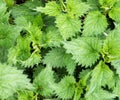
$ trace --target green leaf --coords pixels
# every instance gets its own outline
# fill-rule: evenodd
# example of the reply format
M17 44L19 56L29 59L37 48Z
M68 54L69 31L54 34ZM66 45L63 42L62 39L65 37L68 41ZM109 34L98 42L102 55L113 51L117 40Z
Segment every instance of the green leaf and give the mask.
M73 74L75 67L76 64L75 64L74 60L71 59L72 56L70 54L66 54L64 49L62 48L55 48L53 49L48 53L47 54L44 58L43 63L47 65L47 66L56 67L65 67L69 73L69 74Z
M34 95L33 97L33 91L21 91L19 92L18 93L18 100L33 100Z
M14 2L14 0L5 0L6 3L8 7L9 7L13 6Z
M54 1L50 2L48 2L45 7L37 7L36 10L43 13L48 14L50 16L58 16L61 12L60 6Z
M99 89L95 90L92 94L87 97L86 96L86 100L114 100L112 99L116 98L117 95L109 92L102 89Z
M120 33L119 29L115 29L113 32L112 30L110 34L109 32L109 34L104 42L103 49L103 56L105 60L105 61L109 62L113 60L116 60L120 58L120 44L119 46L120 42L120 36L119 31Z
M120 79L120 59L118 60L113 60L111 63L114 67L116 70L116 72L119 76Z
M67 9L66 7L68 14L72 15L70 16L75 16L80 17L88 11L90 7L88 4L81 2L80 2L77 0L66 0L67 5ZM79 9L79 10L78 11L78 9Z
M8 22L10 14L11 13L7 12L7 8L5 3L2 1L0 1L0 22L5 23L10 23Z
M120 22L120 6L119 8L117 7L113 7L109 12L109 14L110 18L111 18L117 22Z
M65 99L72 99L73 96L75 91L75 80L73 76L65 76L56 86L55 91L56 95L60 98Z
M0 62L5 62L7 59L8 49L13 46L18 35L18 33L14 27L8 24L6 24L0 23L0 51L1 49L0 55L1 59L0 57Z
M99 2L102 7L106 9L109 8L113 7L114 3L115 5L116 0L99 0Z
M11 8L11 13L14 18L16 18L22 16L29 18L31 19L28 20L30 20L32 19L29 17L33 16L33 18L35 14L36 16L37 12L36 13L33 9L37 7L38 6L42 6L42 4L43 6L42 1L36 0L32 1L32 0L29 1L26 1L26 2L19 5L16 5Z
M49 66L47 67L41 71L38 75L39 76L36 76L33 82L33 84L36 90L36 92L43 96L51 96L52 92L53 94L54 79L53 72L52 70Z
M33 89L32 85L30 84L30 80L28 79L26 75L23 75L23 71L19 70L18 70L14 67L12 67L8 65L4 64L0 64L0 97L1 99L5 99L9 97L10 96L11 96L15 93L20 90L25 91L23 90L29 89L29 90Z
M89 9L94 10L98 10L100 5L99 6L99 1L97 0L87 0L87 2L90 6L91 8Z
M101 42L98 38L94 37L83 37L76 39L69 42L65 42L64 45L64 47L67 51L67 53L71 53L73 55L73 59L77 62L83 66L92 66L92 64L94 64L100 56L99 52L101 51Z
M75 33L80 32L81 24L80 20L79 19L74 17L75 18L72 18L68 15L63 14L59 15L56 19L56 23L55 21L57 27L58 27L59 30L64 40L65 40L73 36L75 36Z
M45 35L45 40L48 46L53 47L60 47L61 42L63 41L62 36L61 36L59 31L58 30L58 29L53 26L49 26L51 27L48 27L47 32Z
M120 78L118 77L116 77L116 85L113 91L113 93L115 93L120 99Z
M16 64L18 63L22 65L20 66L28 67L32 67L36 64L38 64L41 60L41 55L39 53L41 52L37 49L36 49L31 53L30 43L31 43L30 39L32 38L26 37L22 38L24 37L19 37L17 41L17 45L13 47L9 50L8 59L9 64L17 65Z
M91 76L92 78L91 77L89 88L88 86L86 96L88 96L92 94L92 92L93 94L96 89L100 89L102 85L103 86L107 85L111 87L114 85L112 81L113 81L113 78L114 74L110 68L109 70L109 67L102 61L100 61L98 65L93 69Z
M86 18L84 22L84 24L83 29L84 27L83 34L85 36L92 36L96 35L101 34L106 30L108 23L107 25L107 20L105 16L103 15L98 11L92 11L91 13L90 11Z

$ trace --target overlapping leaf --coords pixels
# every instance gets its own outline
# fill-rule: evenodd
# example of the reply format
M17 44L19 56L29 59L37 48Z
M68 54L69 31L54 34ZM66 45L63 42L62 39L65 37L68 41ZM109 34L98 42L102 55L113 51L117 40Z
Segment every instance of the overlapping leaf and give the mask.
M87 97L86 96L86 100L114 100L112 99L116 98L117 95L113 93L111 93L102 89L98 89L96 90L92 93L92 94Z
M76 39L69 42L65 42L64 44L64 48L66 48L67 52L67 53L71 53L73 55L73 59L80 64L87 67L88 66L92 66L92 64L94 64L100 56L99 53L101 50L101 42L98 38L92 37L83 37Z
M116 70L116 72L119 76L120 78L120 59L118 60L113 60L111 64L113 65Z
M55 92L59 98L66 99L72 99L73 95L75 91L75 80L73 76L66 76L56 85Z
M109 13L110 18L111 18L117 22L120 22L120 7L115 7L111 9Z
M103 50L105 60L109 62L109 61L116 60L120 58L120 44L119 46L120 42L120 38L119 31L120 33L119 29L116 29L110 33L106 39L104 43Z
M36 92L43 96L49 96L53 93L54 79L53 72L51 68L49 67L47 67L41 71L38 75L38 76L35 77L33 84L35 86L36 90Z
M46 66L57 67L65 67L70 74L72 74L74 72L75 66L76 65L74 61L74 60L71 59L72 56L70 54L66 54L64 49L62 48L56 48L54 49L53 49L48 53L47 54L44 58L43 63L44 61L44 64L48 65Z
M61 9L59 5L54 1L50 2L48 2L45 7L37 7L36 10L49 15L50 16L57 16L61 13Z
M116 0L99 0L99 3L102 4L100 5L106 9L113 7L114 3L115 5Z
M61 41L63 40L61 35L60 34L60 33L57 28L56 28L52 26L50 26L47 30L47 34L44 36L46 37L45 40L47 44L47 45L53 47L51 46L55 47L58 46L56 47L60 47Z
M83 33L84 36L92 36L96 35L101 34L106 30L108 23L107 25L107 20L105 16L100 13L99 11L92 11L91 13L90 11L86 18L84 23L84 27L82 28L84 28Z
M91 76L92 76L91 80L90 81L90 86L88 88L88 93L87 91L86 96L88 96L92 94L95 90L101 88L101 86L103 86L107 85L111 87L115 85L114 84L113 81L112 83L114 74L111 70L110 68L109 70L109 68L103 61L99 61L101 62L96 66L92 72Z
M65 40L73 36L75 36L75 33L80 32L81 24L80 20L77 18L76 17L72 18L68 15L66 14L62 14L56 18L56 22L55 22L57 27L58 27L59 30L64 40Z
M88 11L90 7L88 4L81 2L78 0L68 0L66 1L67 5L67 9L66 7L68 14L70 14L71 16L75 16L80 17ZM78 9L79 9L79 10L78 11Z
M27 76L25 75L23 75L23 71L19 70L18 70L14 67L9 66L5 64L0 64L0 98L2 99L9 98L7 97L11 96L16 92L20 90L31 89L29 90L33 89L33 88L29 81L31 80L27 79Z

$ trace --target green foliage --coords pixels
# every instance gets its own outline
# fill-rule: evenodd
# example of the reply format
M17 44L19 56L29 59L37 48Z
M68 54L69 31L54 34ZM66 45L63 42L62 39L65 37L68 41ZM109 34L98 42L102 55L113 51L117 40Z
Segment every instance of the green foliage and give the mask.
M47 54L45 57L43 61L45 65L46 63L47 66L56 67L65 67L70 74L72 74L74 71L76 64L73 62L75 61L70 58L73 57L69 54L66 54L64 49L62 48L56 48L54 49L53 49L48 53Z
M53 72L49 66L47 67L41 71L38 75L37 77L36 75L36 79L35 77L33 84L36 89L36 92L41 94L43 96L50 96L53 92L54 86L53 88L54 84L54 79Z
M74 40L69 42L65 42L64 45L65 49L67 49L67 53L71 53L73 55L73 59L76 59L74 60L83 66L87 66L85 67L89 66L93 66L91 65L94 64L100 56L99 53L101 50L101 42L99 38L93 37L80 37L82 38L78 38ZM87 59L87 63L86 61Z
M104 34L103 33L107 27L107 20L105 16L103 15L98 11L92 11L94 12L89 12L89 14L88 14L84 23L85 24L83 28L84 28L83 33L84 36L92 36L100 34Z
M0 97L1 99L5 99L12 95L20 90L24 90L31 89L29 90L33 89L32 83L31 85L29 82L31 80L27 79L27 76L25 75L23 75L23 71L19 70L18 70L14 67L12 67L8 65L4 64L0 64Z
M120 33L119 29L115 29L113 32L112 30L110 34L109 34L104 42L103 50L104 54L105 57L104 57L106 61L109 61L107 62L114 60L116 60L120 58L120 45L119 47L120 39L119 31Z
M120 0L0 0L0 100L113 100L120 99Z
M49 15L50 16L58 16L60 14L61 10L60 9L60 5L59 5L54 1L47 3L45 7L37 7L36 10Z
M68 15L67 15L61 14L63 15L59 15L56 19L56 23L55 21L57 28L58 26L59 32L60 30L61 35L65 41L67 39L70 37L75 36L75 33L79 32L81 27L81 23L79 19L75 17L72 18Z
M111 81L113 81L113 75L114 75L112 71L110 70L108 66L104 64L105 63L101 61L93 70L91 74L92 77L90 81L90 85L88 87L88 93L87 91L86 96L88 96L92 94L92 92L94 92L97 88L98 90L102 87L100 86L105 86L106 84L109 85L110 84L110 86L114 85L110 83L112 83Z
M109 13L110 18L111 18L117 22L120 22L120 17L119 19L120 13L120 8L115 7L111 9Z
M73 76L66 76L56 85L55 92L58 96L60 98L64 99L68 99L72 98L73 94L74 94L75 86L75 80Z

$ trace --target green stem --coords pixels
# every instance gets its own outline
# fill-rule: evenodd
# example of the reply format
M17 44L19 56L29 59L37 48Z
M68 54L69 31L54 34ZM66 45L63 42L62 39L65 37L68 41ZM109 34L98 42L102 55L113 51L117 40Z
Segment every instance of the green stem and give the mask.
M63 11L66 12L67 11L66 6L63 1L64 0L59 0L60 3Z
M73 100L80 100L80 98L82 91L80 88L80 83L75 84L77 85L75 90L75 94Z

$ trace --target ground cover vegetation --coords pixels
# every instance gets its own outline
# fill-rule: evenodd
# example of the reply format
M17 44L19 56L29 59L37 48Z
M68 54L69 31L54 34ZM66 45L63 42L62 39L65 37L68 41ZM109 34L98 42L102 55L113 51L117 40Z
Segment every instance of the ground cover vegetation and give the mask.
M119 100L120 98L120 0L0 0L0 100Z

